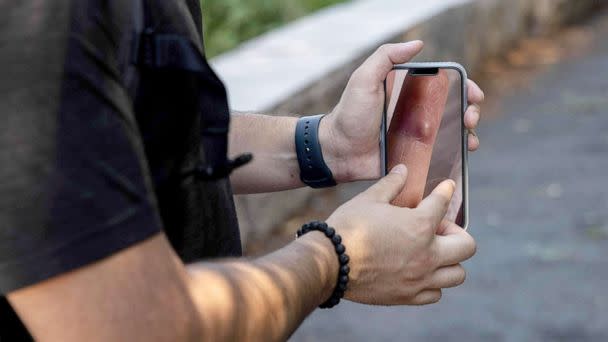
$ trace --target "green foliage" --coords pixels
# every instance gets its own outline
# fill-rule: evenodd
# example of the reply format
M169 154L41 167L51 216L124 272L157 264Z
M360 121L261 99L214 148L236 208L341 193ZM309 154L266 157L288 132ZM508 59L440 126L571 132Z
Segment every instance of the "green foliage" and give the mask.
M229 50L244 41L250 39L276 27L324 7L347 0L201 0L204 19L204 31L206 50L208 57L212 57L222 52Z

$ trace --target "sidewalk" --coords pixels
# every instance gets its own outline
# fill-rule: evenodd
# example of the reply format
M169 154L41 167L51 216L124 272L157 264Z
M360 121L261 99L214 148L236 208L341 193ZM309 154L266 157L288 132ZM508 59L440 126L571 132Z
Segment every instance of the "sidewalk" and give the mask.
M478 241L478 254L465 265L469 271L467 282L462 287L445 291L441 303L432 306L381 308L364 306L346 302L332 310L317 310L292 337L293 342L314 341L608 341L608 132L608 39L608 15L604 14L586 27L595 30L592 48L576 57L563 60L530 77L526 84L507 96L501 97L479 129L483 149L470 156L471 232Z

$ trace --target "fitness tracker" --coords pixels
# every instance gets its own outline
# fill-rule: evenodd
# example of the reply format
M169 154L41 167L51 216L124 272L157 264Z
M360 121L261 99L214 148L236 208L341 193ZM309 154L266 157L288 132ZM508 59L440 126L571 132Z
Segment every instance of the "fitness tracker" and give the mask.
M296 127L295 138L296 153L300 169L300 178L302 182L313 188L321 188L335 186L336 184L331 171L324 161L321 147L318 134L320 122L325 115L321 115L309 116L300 118L297 123Z

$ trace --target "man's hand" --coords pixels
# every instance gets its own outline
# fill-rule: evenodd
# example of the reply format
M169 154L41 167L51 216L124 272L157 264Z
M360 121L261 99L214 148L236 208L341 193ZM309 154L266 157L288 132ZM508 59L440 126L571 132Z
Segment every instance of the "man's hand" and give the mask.
M323 154L335 177L338 182L346 182L358 180L374 179L380 177L380 152L378 146L381 121L385 96L383 82L395 64L406 63L422 50L423 45L422 41L413 41L408 43L383 45L358 68L352 75L340 101L333 111L321 121L320 132L320 138L323 143ZM467 80L469 106L465 114L464 122L466 128L472 131L476 128L480 118L480 110L479 103L483 101L484 95L480 88L472 81ZM468 144L470 151L475 151L479 146L479 141L476 135L470 133Z
M453 223L443 220L455 187L453 181L449 180L443 182L414 209L395 207L389 203L404 187L408 172L404 165L399 165L372 187L345 204L333 213L327 221L342 237L351 260L349 264L351 268L349 287L345 295L348 300L369 304L394 305L398 304L419 305L437 302L441 297L441 289L460 285L465 279L465 270L459 263L471 257L476 251L475 241L467 232Z

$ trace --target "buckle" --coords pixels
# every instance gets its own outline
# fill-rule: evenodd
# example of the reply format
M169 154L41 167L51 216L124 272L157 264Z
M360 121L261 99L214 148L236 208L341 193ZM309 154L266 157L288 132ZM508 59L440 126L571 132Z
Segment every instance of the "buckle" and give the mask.
M236 157L236 158L231 160L227 159L224 165L207 165L202 163L198 165L195 169L187 174L188 175L192 174L199 180L208 181L217 180L228 176L236 169L248 163L253 159L253 155L250 153L246 153Z

